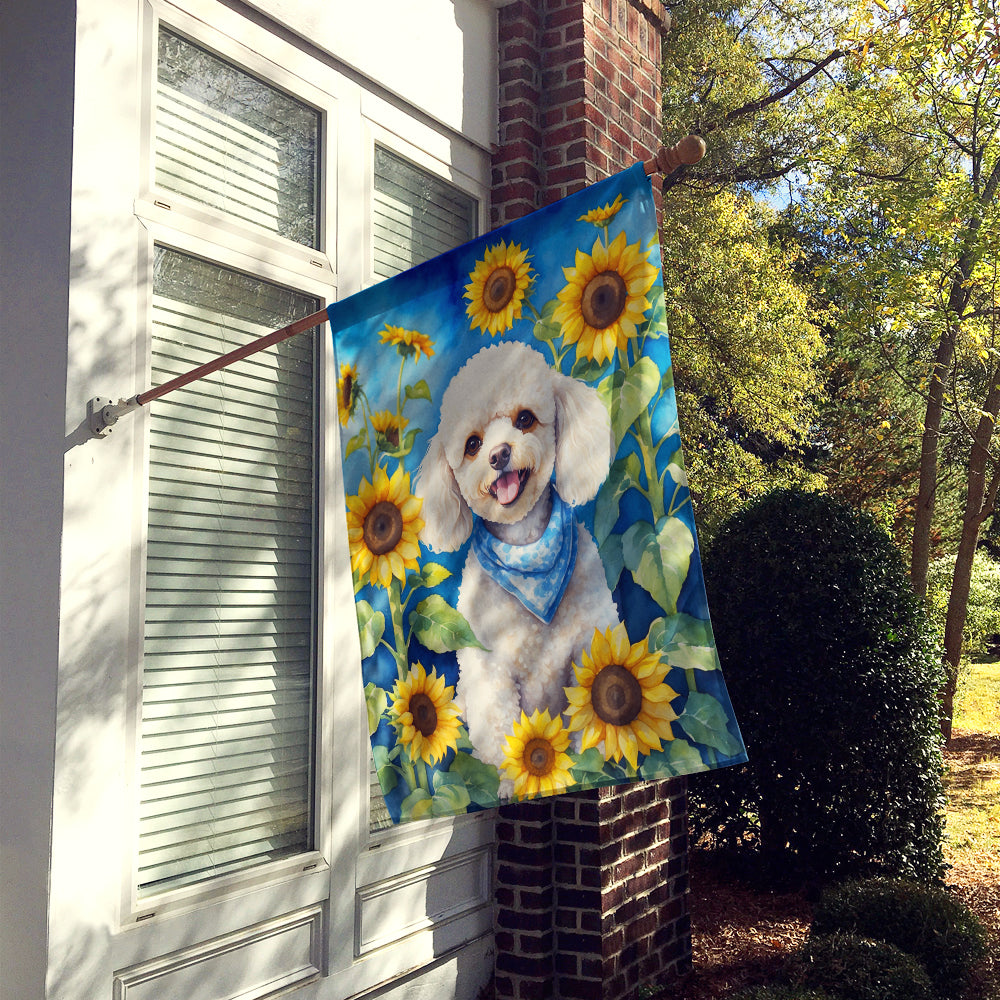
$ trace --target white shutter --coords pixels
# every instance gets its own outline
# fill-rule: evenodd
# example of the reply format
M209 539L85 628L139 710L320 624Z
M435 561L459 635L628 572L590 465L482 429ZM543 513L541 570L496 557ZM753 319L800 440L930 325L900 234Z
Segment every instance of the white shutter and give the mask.
M138 860L140 894L180 886L310 848L314 690L314 338L304 333L150 404L150 461L144 653L142 677L141 796ZM313 298L164 248L157 248L154 270L152 384L156 385L318 308Z
M380 146L375 146L373 217L374 272L379 279L388 278L460 245L477 236L477 201L464 192ZM373 761L370 765L370 830L377 830L391 825L391 818L386 808Z

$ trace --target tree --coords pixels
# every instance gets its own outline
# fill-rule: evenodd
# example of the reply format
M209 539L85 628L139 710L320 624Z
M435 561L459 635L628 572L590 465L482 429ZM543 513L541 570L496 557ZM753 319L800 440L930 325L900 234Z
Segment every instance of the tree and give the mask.
M685 437L686 457L699 523L707 535L740 504L779 483L791 484L810 480L802 465L803 450L815 416L815 400L820 384L824 347L792 267L793 252L770 237L774 211L748 197L724 192L711 197L676 192L663 228L665 291L674 357L678 410Z
M824 347L795 264L799 253L793 240L778 228L776 210L754 195L793 171L803 156L799 136L811 114L808 95L813 80L841 56L819 51L830 29L805 3L796 14L797 38L782 29L785 15L796 6L716 2L676 4L664 67L664 125L667 136L696 131L711 138L708 156L695 168L676 171L669 179L663 229L664 269L681 422L685 433L687 462L700 526L707 535L740 504L775 485L816 481L806 466L808 441L822 384Z
M973 560L983 524L992 516L1000 479L1000 468L991 449L1000 400L1000 345L996 340L997 235L1000 230L1000 75L997 58L1000 29L995 0L972 0L968 3L916 0L903 6L879 2L870 18L855 25L867 58L857 63L850 79L827 94L838 139L826 142L812 179L845 244L834 267L840 282L868 292L868 314L854 316L888 355L900 350L922 350L925 359L921 380L914 387L924 399L918 485L911 546L911 580L917 593L924 595L934 530L942 445L946 431L963 432L967 453L961 521L944 638L948 677L943 694L943 730L949 734Z

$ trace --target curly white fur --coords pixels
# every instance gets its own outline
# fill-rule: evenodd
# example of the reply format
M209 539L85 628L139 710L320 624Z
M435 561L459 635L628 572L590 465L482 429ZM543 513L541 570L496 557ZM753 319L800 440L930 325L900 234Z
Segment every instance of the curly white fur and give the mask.
M550 485L553 475L559 496L572 507L591 500L608 474L613 446L608 414L594 388L549 368L541 354L522 343L506 342L482 349L454 376L443 396L438 429L419 469L415 492L423 498L423 541L438 551L455 551L471 536L474 512L492 534L514 546L536 541L547 524L552 503ZM484 572L471 549L464 567L457 606L486 650L468 648L458 651L460 671L457 694L478 757L499 767L502 762L504 739L522 713L546 708L553 719L568 707L563 688L573 684L571 664L590 643L594 633L620 621L594 540L579 523L576 565L551 623L542 622Z

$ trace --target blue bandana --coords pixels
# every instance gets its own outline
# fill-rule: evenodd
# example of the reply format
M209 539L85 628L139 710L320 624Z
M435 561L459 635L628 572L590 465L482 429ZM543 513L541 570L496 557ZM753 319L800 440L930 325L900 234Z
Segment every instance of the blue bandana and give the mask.
M477 517L472 536L472 546L483 569L497 584L517 598L533 614L545 623L550 623L560 603L574 568L577 550L577 530L572 508L561 499L552 487L552 509L547 527L538 541L523 545L514 545L500 541L488 531L481 519Z

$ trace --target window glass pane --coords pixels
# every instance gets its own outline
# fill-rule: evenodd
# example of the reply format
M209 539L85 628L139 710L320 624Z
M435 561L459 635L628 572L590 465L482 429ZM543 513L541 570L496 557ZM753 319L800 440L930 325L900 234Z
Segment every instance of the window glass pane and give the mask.
M458 246L476 235L477 201L461 190L381 147L375 147L374 247L374 272L379 279L392 276Z
M154 156L156 185L219 210L235 218L309 247L318 247L319 112L162 27L159 34Z
M314 693L315 397L314 333L303 333L150 403L150 459L146 596L142 699L139 883L141 895L194 882L311 849ZM164 248L157 248L154 266L152 380L154 386L319 308L315 298Z

